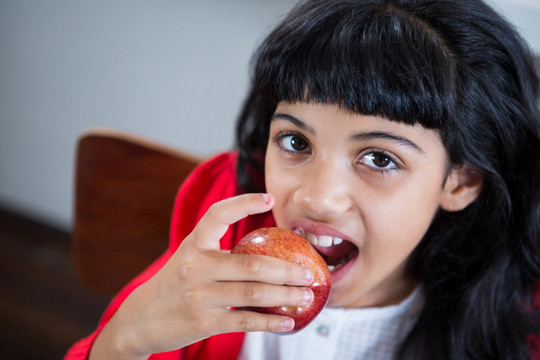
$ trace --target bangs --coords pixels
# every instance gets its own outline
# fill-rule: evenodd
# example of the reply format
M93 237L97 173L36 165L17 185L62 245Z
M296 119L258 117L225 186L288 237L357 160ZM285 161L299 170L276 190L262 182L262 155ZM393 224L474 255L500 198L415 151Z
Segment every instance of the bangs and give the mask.
M294 102L315 102L336 104L355 113L380 116L412 125L418 123L429 129L441 129L455 107L456 77L456 63L444 40L425 20L393 5L370 4L370 2L351 2L347 5L319 8L315 2L303 5L310 7L309 11L293 11L278 30L270 35L258 54L255 66L255 86L260 95L274 107L279 101Z

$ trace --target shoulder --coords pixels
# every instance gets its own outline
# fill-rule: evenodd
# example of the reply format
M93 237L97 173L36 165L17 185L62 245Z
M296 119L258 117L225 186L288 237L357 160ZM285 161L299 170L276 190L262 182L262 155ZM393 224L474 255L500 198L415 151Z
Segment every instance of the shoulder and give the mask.
M205 161L195 168L182 184L177 194L171 220L171 241L176 242L177 239L182 239L187 236L194 226L200 219L212 204L223 199L239 194L240 192L236 179L236 171L237 152L225 152L217 155Z
M210 205L217 201L242 193L238 185L236 173L237 152L227 152L221 153L209 159L198 166L193 171L186 179L180 188L177 195L175 209L179 206L188 206L191 210L200 209L204 214Z
M170 236L170 249L175 250L182 240L190 233L201 218L214 203L233 196L241 194L242 192L238 185L236 173L237 152L224 152L210 158L196 167L183 183L178 191L173 210L171 219Z
M192 190L196 189L205 190L205 188L213 187L217 180L222 180L226 179L230 182L233 182L236 188L236 165L238 156L238 152L225 152L214 156L211 158L205 161L195 168L185 181L181 188L188 188Z

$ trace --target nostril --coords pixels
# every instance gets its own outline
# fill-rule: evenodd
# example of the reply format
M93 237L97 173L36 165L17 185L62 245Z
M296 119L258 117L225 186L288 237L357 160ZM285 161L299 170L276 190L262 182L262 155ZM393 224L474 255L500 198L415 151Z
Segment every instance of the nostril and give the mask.
M349 209L351 202L345 191L338 189L327 189L327 190L316 192L317 191L309 192L303 190L299 190L293 194L293 202L314 214L341 214L345 212Z

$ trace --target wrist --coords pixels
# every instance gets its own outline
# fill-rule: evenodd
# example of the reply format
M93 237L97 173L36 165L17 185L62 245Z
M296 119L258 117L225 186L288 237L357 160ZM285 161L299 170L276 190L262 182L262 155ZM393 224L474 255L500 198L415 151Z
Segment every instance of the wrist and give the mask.
M103 329L96 339L90 351L89 360L98 360L102 359L113 360L146 360L151 354L150 352L146 352L140 348L140 342L138 342L133 331L127 330L120 330L115 323L113 318Z

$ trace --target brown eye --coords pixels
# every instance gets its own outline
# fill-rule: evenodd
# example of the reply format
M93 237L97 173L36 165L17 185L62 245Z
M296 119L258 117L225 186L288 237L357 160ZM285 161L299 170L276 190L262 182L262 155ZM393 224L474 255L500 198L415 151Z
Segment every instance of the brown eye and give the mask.
M383 153L376 153L372 155L372 161L375 166L383 168L387 166L391 161L391 159Z
M362 156L360 162L374 169L379 170L390 170L400 168L391 156L383 152L377 151L373 151Z
M302 151L306 149L308 146L307 142L302 139L298 137L292 137L290 141L291 147L298 151Z
M303 152L309 149L309 145L308 142L301 137L293 135L286 135L281 138L279 142L280 146L284 149L288 151L295 152Z

